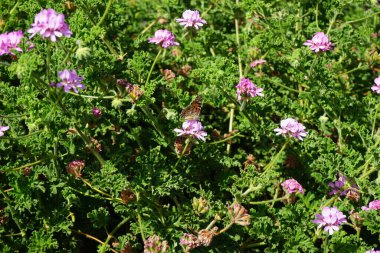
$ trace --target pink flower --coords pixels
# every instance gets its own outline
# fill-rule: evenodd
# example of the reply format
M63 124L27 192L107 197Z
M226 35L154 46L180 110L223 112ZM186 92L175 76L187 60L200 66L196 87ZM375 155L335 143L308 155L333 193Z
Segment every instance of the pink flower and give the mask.
M366 251L366 253L380 253L380 250L376 250L373 249Z
M371 87L372 90L378 94L380 94L380 76L378 77L374 80L375 84Z
M175 129L173 130L179 134L176 136L183 136L181 135L192 137L205 141L205 136L207 136L207 134L203 129L202 123L196 120L186 120L182 125L182 129Z
M328 232L331 236L334 232L339 230L339 226L343 223L347 223L346 216L335 207L330 208L325 206L322 210L322 214L316 214L316 220L313 220L314 223L319 223L318 228L320 228L324 225L324 231L328 231Z
M263 97L265 95L261 92L263 92L263 89L258 87L252 82L247 78L241 78L239 84L235 86L237 89L237 93L238 99L239 101L243 100L247 100L249 97L250 96L252 97L259 96Z
M144 241L144 253L165 253L168 249L168 245L167 241L165 241L161 242L160 236L154 235L152 236L151 236Z
M8 126L0 126L0 137L2 137L3 136L5 131L8 131L10 127Z
M308 40L303 44L310 47L310 50L317 52L322 51L326 51L331 50L334 45L333 43L329 42L329 39L327 35L326 35L322 32L316 32L311 40Z
M277 128L273 130L278 133L275 135L291 136L300 140L303 140L304 137L306 137L307 133L304 126L293 118L287 118L289 119L282 120L280 124L281 128Z
M93 116L97 118L101 116L102 112L101 109L97 108L98 107L94 107L92 110L92 112Z
M14 55L15 54L11 51L14 50L20 52L22 52L22 49L18 46L21 42L23 37L24 37L23 33L20 29L20 31L15 31L7 33L1 34L0 35L0 56L6 54Z
M288 191L289 195L290 194L298 192L302 194L304 194L304 190L300 184L294 179L287 179L289 180L285 180L281 185L284 189Z
M365 211L374 210L380 210L380 200L375 200L371 202L370 202L368 206L368 207L364 206L363 205L361 209Z
M31 38L38 33L42 36L46 38L50 38L51 42L55 42L57 38L64 36L69 37L73 34L72 33L67 25L64 20L64 14L57 14L55 10L51 9L45 9L38 13L35 17L34 22L28 32L32 34L30 37Z
M196 248L200 246L201 246L201 242L198 239L198 237L192 234L184 233L181 239L180 240L180 244L186 246L186 250L189 251L192 249Z
M155 33L154 37L148 39L149 41L149 43L154 43L159 45L164 48L167 48L171 46L178 45L179 45L179 43L175 41L175 37L174 36L170 31L163 29L161 30L157 30Z
M78 76L75 70L70 71L66 69L62 71L59 71L59 76L62 81L62 82L57 83L56 86L57 87L64 87L64 91L67 92L71 91L69 90L71 89L76 93L78 93L77 87L83 90L86 87L80 82L84 79L82 77ZM55 84L51 84L51 86L54 86Z
M207 22L203 19L200 16L199 11L195 10L195 11L190 10L186 10L182 15L182 18L177 18L176 21L186 28L189 27L196 27L194 28L198 29L204 25L202 24L207 24Z
M254 68L255 67L259 65L261 65L267 62L265 61L267 60L261 59L257 59L259 60L256 60L250 63L250 67Z

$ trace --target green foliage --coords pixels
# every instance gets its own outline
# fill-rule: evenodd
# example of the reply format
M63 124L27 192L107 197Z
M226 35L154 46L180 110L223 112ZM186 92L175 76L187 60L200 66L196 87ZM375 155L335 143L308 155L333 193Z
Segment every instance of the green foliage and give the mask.
M379 210L363 211L361 207L380 197L380 175L378 171L380 155L379 98L370 88L380 69L379 20L380 5L375 1L334 0L330 1L260 1L244 0L237 1L115 0L20 1L2 0L0 4L0 28L2 33L21 30L26 34L20 46L24 52L0 56L0 126L11 126L0 138L0 252L111 252L143 252L145 238L155 235L168 242L170 252L186 251L180 240L184 233L198 234L203 229L217 227L220 234L214 236L209 246L196 247L192 252L363 252L380 246ZM175 151L176 134L172 129L181 128L180 112L198 95L204 96L200 120L207 134L207 142L191 139L190 154ZM63 37L54 43L37 35L29 40L27 33L37 13L49 7L63 14L73 34L70 38ZM319 229L312 221L325 205L335 206L347 216L347 223L331 236ZM281 120L290 117L295 118L305 126L308 133L304 141L288 140L274 133ZM328 183L336 180L337 173L347 176L350 184L359 186L360 196L356 202L344 196L330 196ZM48 85L61 81L57 74L64 69L77 71L86 87L77 94ZM255 97L243 103L236 99L236 86L241 77L247 77L264 90L264 97ZM302 44L320 30L326 33L335 45L332 51L315 53ZM187 9L198 10L207 23L198 30L185 29L175 21ZM158 29L169 29L181 45L165 49L147 42ZM230 209L239 202L250 216L250 224L244 227L234 223ZM306 194L288 195L281 186L281 182L292 177L302 184ZM84 160L85 168L70 168L69 163L74 160ZM265 58L265 64L251 69L250 62ZM91 111L95 107L102 111L101 117L95 117Z

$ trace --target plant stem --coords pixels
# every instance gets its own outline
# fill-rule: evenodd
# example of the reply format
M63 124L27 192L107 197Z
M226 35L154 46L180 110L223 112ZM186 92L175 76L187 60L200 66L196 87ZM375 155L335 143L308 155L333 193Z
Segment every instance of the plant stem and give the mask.
M101 194L110 198L111 198L113 197L109 194L91 185L92 184L85 179L81 177L78 178L81 179L83 183L84 183L92 189L97 192Z
M74 127L74 128L82 138L91 152L100 163L102 167L104 166L106 162L105 161L99 153L93 146L93 144L88 138L78 127Z
M102 246L99 251L99 253L103 253L106 252L107 247L109 250L108 244L109 242L117 231L118 230L131 218L128 217L124 219L115 227L115 229L109 234L108 235L106 240L102 245Z
M285 200L289 197L285 196L284 197L272 199L270 200L266 200L253 202L249 202L249 204L254 205L259 205L264 204L271 203L279 201Z
M105 13L104 11L103 15L99 21L96 25L96 26L100 26L102 24L106 17L109 12L110 8L111 8L113 0L109 0L107 5L106 8Z
M353 23L357 22L370 18L374 16L378 16L376 15L380 14L380 12L375 12L377 13L373 13L372 15L362 18L356 19L357 20L348 21L344 24L347 24Z
M163 50L164 49L160 48L152 64L146 80L145 83L145 85L147 85L149 81L155 65L159 57Z
M234 225L234 222L229 223L225 228L224 228L215 234L219 235L225 232L229 229Z
M112 201L116 201L115 200L121 203L123 203L121 199L117 198L112 198L99 196L93 195L83 192L80 191L74 188L69 186L69 188L76 192L85 196L88 197L99 199Z
M146 240L145 237L143 230L141 214L140 215L141 210L140 203L140 193L136 192L137 207L138 211L137 209L137 215L140 231L143 242L144 241Z
M182 152L175 165L173 169L174 171L181 160L185 153L189 145L189 143L192 141L188 138L185 140L186 144Z
M24 168L33 166L42 162L46 160L50 160L51 158L52 157L48 157L43 159L30 163L14 168L2 171L5 172L14 171L19 170ZM69 154L67 152L66 154L60 155L59 158L63 157Z
M380 103L379 102L376 106L374 118L373 117L372 130L371 135L373 138L375 128L376 122L378 111L380 107Z
M243 137L245 136L240 134L236 134L231 136L230 136L221 140L209 143L210 144L217 144L225 142L236 137Z
M273 168L274 165L277 161L287 145L288 145L289 141L289 138L284 144L281 149L278 153L274 158L274 159L269 162L267 166L265 166L263 170L264 172L261 174L263 175L272 168Z
M82 232L81 231L73 230L72 230L73 232L83 235L88 238L97 242L103 245L104 245L104 242L93 236ZM117 251L111 248L107 248L110 250L115 253L119 253Z
M360 179L364 179L365 178L374 172L378 170L376 169L378 168L374 167L368 171L367 172L362 174L359 178Z
M235 106L233 106L230 110L230 111L229 115L230 113L229 126L229 130L228 128L229 133L231 133L233 129L233 123L235 110ZM231 147L231 143L228 143L227 146L227 154L230 154Z

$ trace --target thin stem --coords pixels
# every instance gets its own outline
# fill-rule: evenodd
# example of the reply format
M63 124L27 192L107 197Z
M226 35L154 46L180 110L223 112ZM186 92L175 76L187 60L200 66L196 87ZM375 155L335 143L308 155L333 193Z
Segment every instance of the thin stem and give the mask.
M232 139L236 137L243 137L245 136L240 134L237 134L230 136L221 140L209 143L210 144L217 144L225 142Z
M106 8L105 12L104 12L102 17L96 25L96 26L100 26L102 24L106 17L109 12L110 9L112 5L113 0L109 0L107 5Z
M320 30L318 22L318 12L319 12L318 8L319 6L317 1L315 12L316 24L316 25L318 29L319 30Z
M143 241L145 241L145 237L142 224L142 220L140 212L141 212L140 201L140 193L136 192L137 208L138 209L137 212L137 216L140 230L141 236Z
M113 99L116 97L114 96L97 96L87 95L83 95L78 93L72 92L68 92L67 94L78 96L86 98L97 99Z
M2 137L0 140L0 141L4 139L4 140L7 139L12 140L21 139L34 135L45 131L43 130L39 130L25 135L21 135L16 137Z
M25 116L29 116L29 114L14 115L1 115L0 113L0 118L16 118Z
M52 157L48 157L43 159L30 163L14 168L6 170L5 170L2 172L16 171L24 168L33 166L42 162L46 160L50 160L51 158ZM63 154L59 156L59 158L63 157L69 154L67 153L65 154Z
M175 165L173 169L174 170L175 170L177 166L186 152L187 148L188 148L189 144L191 141L188 137L185 142L186 142L186 144L182 152Z
M378 103L375 110L375 114L373 119L372 128L371 136L373 137L375 128L376 122L378 111L380 107L380 103Z
M16 224L20 231L23 238L26 235L25 230L24 230L16 217L16 215L15 210L14 210L11 202L7 194L0 188L0 192L3 196L4 197L4 201L7 205L9 209L12 216L13 220Z
M113 198L99 196L93 195L83 192L80 191L74 188L69 186L69 188L76 192L85 196L88 197L104 200L115 201L115 200L122 203L122 200L121 199Z
M229 128L229 130L228 128L229 132L232 132L233 128L233 123L235 110L235 106L233 106L230 110ZM231 143L229 142L227 146L227 154L230 154L231 147Z
M97 242L103 245L105 244L104 242L97 238L91 235L84 233L80 231L74 230L72 230L73 232L83 235L88 238ZM119 253L117 251L111 248L107 248L110 250L115 253Z
M333 18L331 21L328 29L326 35L329 35L329 33L332 27L336 20L336 18L338 14L336 11Z
M113 238L114 234L131 218L127 217L129 218L126 218L120 222L110 234L109 233L106 240L102 245L102 246L99 251L99 253L103 253L106 252L107 248L110 249L108 246L109 241Z
M104 166L106 162L105 161L99 153L93 146L93 144L88 138L78 127L74 127L74 128L82 138L87 145L91 152L100 163L102 167Z
M219 217L218 213L206 228L206 230L211 230L209 229L213 228L216 223L216 222L220 220L220 216Z
M92 189L97 192L105 196L112 198L113 197L109 194L91 185L91 183L81 177L79 177L82 181L84 183Z
M229 223L225 228L224 228L217 233L215 234L219 235L225 232L229 229L234 225L234 222Z
M253 202L249 202L249 204L254 205L260 205L270 203L274 203L274 202L286 200L289 197L285 196L284 197L271 199L272 200L266 200Z
M289 138L284 144L281 149L278 153L274 158L275 159L272 159L268 165L263 168L264 172L261 174L263 175L272 168L273 168L274 165L277 161L287 145L288 145L289 141Z
M163 50L161 47L157 54L152 64L146 80L145 85L147 85L149 81L155 65L159 57Z
M373 168L366 172L362 174L359 178L360 179L364 179L365 178L374 172L378 170L376 169L378 168L374 167Z
M51 53L51 45L49 40L47 40L47 50L46 67L46 75L48 83L49 85L50 83L50 69Z
M374 16L378 16L376 15L380 14L380 12L375 12L377 13L373 13L372 15L362 18L356 19L357 20L348 21L344 24L347 24L353 23L357 22L370 18Z

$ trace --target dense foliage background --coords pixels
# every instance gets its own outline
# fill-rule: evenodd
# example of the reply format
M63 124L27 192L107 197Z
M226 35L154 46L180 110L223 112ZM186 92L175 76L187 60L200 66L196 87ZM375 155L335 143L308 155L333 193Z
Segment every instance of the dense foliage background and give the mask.
M38 36L33 37L34 48L27 51L28 45L24 39L24 53L0 56L0 125L11 127L0 139L0 191L0 247L3 252L97 252L143 252L145 238L155 235L168 242L170 252L185 251L179 242L184 233L195 233L212 223L221 230L229 225L230 218L226 204L239 203L248 210L251 217L249 226L235 225L214 237L209 247L198 247L191 252L363 252L380 246L380 217L377 211L362 211L361 207L380 197L379 156L379 96L370 89L379 73L380 5L375 1L332 0L328 1L277 1L243 0L239 1L115 0L84 0L52 1L2 0L0 4L0 31L23 30L26 36L36 14L43 9L51 8L64 15L73 35L53 43ZM194 143L190 155L181 157L174 150L176 135L173 130L182 124L179 114L198 94L203 96L201 120L208 134L207 141ZM338 207L347 217L348 223L331 236L318 230L312 221L325 205ZM49 83L58 81L58 70L74 69L82 76L86 89L76 94L49 87ZM360 196L357 202L337 195L329 196L329 182L335 181L338 171L352 180L359 186ZM273 131L284 118L293 117L306 126L308 134L304 141L291 140L285 147L286 139ZM250 98L242 111L236 97L236 86L239 81L239 62L242 74L264 89L264 97ZM163 50L150 71L160 47L147 42L155 31L163 28L170 30L181 45ZM302 44L320 30L326 33L335 46L332 51L316 54ZM186 9L199 10L207 24L198 30L186 30L175 21ZM279 185L287 178L295 178L305 189L305 195L288 196ZM66 172L66 166L73 160L85 160L82 177L74 177ZM140 86L144 94L135 102L117 79ZM268 63L255 68L248 66L252 61L263 57ZM166 68L176 74L172 80L163 74ZM92 111L95 106L102 111L101 117L94 117ZM349 220L351 210L358 213L360 219Z

